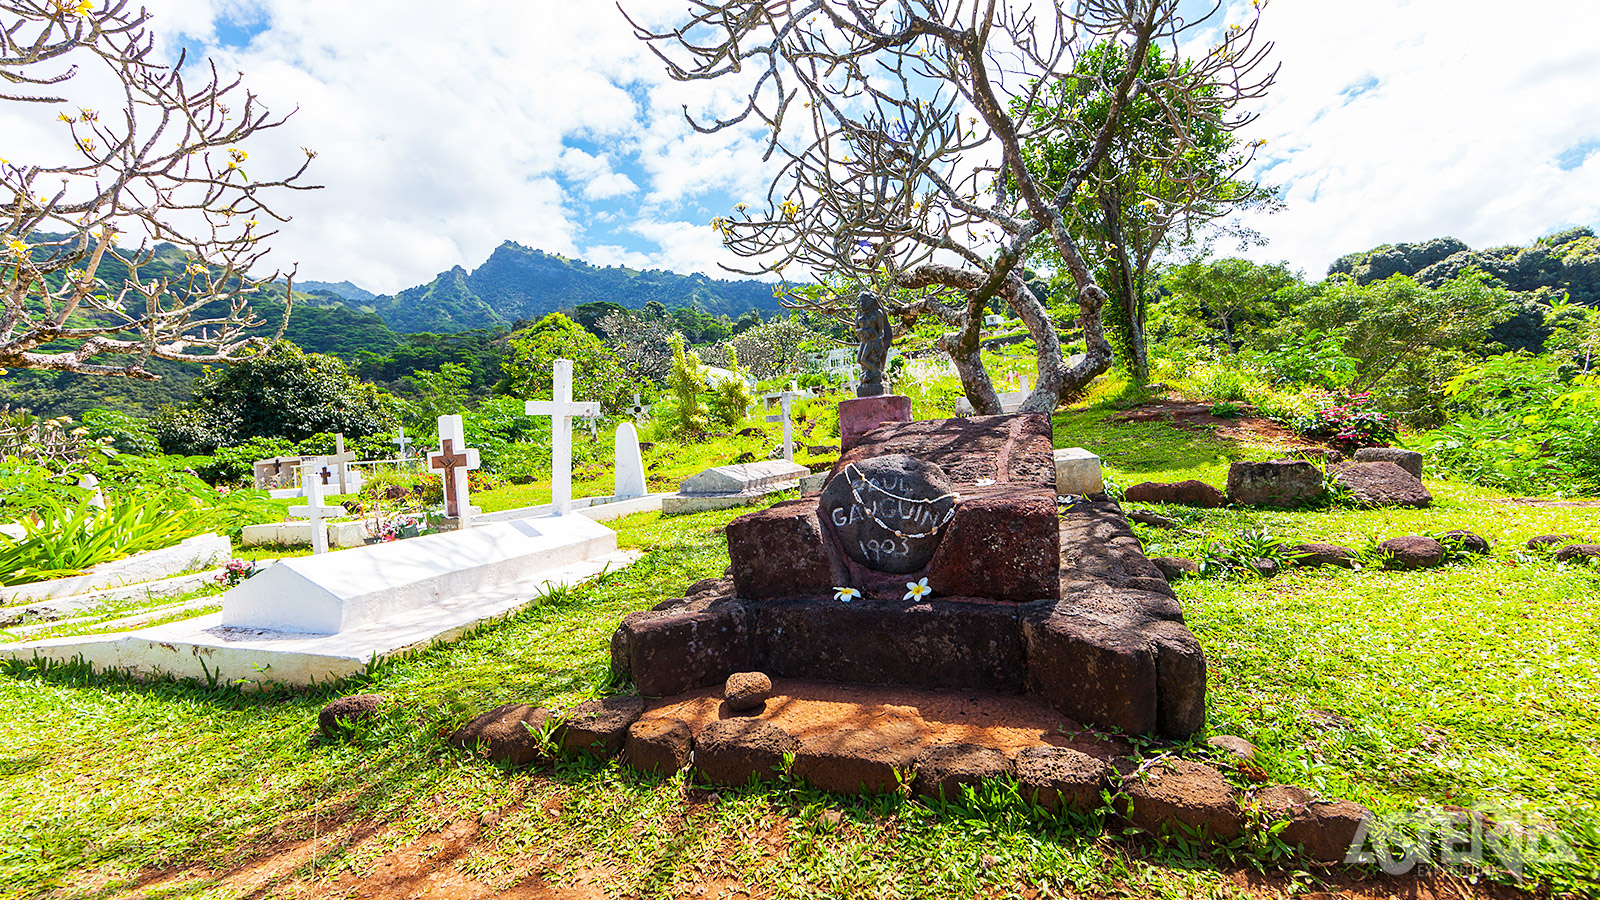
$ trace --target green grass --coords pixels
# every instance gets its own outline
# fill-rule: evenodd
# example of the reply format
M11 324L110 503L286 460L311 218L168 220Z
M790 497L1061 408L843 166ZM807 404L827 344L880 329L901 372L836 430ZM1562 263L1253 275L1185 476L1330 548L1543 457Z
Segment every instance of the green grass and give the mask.
M724 880L760 894L789 897L1022 895L1237 896L1236 868L1262 865L1271 847L1245 845L1209 852L1124 838L1095 820L1055 820L996 784L955 805L822 795L795 783L711 792L611 765L565 762L548 772L510 771L447 750L442 735L485 707L519 699L563 707L592 696L608 678L608 640L620 616L678 595L689 582L723 573L728 557L720 528L743 509L668 518L648 513L617 521L620 545L650 551L636 564L463 639L380 667L363 683L298 692L249 693L170 683L140 684L67 666L0 669L0 898L115 897L162 873L158 897L278 896L374 873L382 853L454 822L484 823L465 853L438 861L497 889L526 880L561 886L600 884L610 896L671 896ZM1514 550L1531 534L1559 531L1594 535L1595 510L1495 504L1496 493L1431 481L1439 502L1432 510L1264 512L1164 509L1199 535L1138 529L1143 540L1194 553L1206 540L1260 527L1289 538L1345 541L1454 527L1473 528L1496 543L1495 556L1427 572L1293 572L1273 580L1197 579L1178 584L1186 614L1210 661L1208 728L1256 741L1269 775L1392 812L1439 804L1482 805L1548 816L1573 836L1580 863L1536 871L1550 881L1593 879L1600 848L1580 833L1595 824L1600 786L1600 673L1600 577ZM1057 416L1057 443L1101 451L1119 482L1199 477L1219 485L1228 461L1270 453L1167 425L1108 425L1101 410ZM316 711L332 696L354 690L381 690L399 700L345 744L314 740ZM260 856L297 851L279 875L247 884L224 880L226 873ZM716 445L674 454L685 468L710 464ZM1267 884L1283 889L1310 878L1291 869Z

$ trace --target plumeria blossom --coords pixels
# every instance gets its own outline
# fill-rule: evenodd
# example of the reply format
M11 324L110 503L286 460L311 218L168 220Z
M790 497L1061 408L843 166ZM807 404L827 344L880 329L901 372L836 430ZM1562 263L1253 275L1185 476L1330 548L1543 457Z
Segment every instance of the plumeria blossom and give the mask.
M848 603L855 599L859 599L862 595L859 589L852 587L836 587L835 599L839 602Z
M933 589L928 585L928 579L925 576L918 581L906 583L908 590L903 599L908 601L919 602L933 593Z

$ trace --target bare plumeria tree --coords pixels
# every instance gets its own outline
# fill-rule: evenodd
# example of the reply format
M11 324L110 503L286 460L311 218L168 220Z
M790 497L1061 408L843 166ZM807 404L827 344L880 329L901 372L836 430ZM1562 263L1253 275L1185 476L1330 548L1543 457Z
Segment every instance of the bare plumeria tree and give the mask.
M286 120L270 114L238 78L223 79L212 64L208 79L196 87L185 82L182 57L173 67L157 63L145 11L120 0L0 0L0 101L61 108L59 119L75 146L71 159L59 166L15 158L0 163L0 366L155 379L146 366L150 358L202 362L235 360L268 342L249 333L264 323L250 312L248 300L281 273L256 278L250 274L265 252L262 242L275 233L263 221L288 221L268 206L265 196L278 189L310 189L298 183L314 153L307 149L297 172L276 180L247 178L245 140ZM102 111L68 104L59 87L80 75L116 84L116 108Z
M747 97L742 112L690 123L704 133L738 126L753 118L768 129L767 157L782 160L760 212L742 204L713 222L734 254L753 262L746 275L804 266L832 283L873 288L904 323L931 314L950 328L937 342L952 360L975 412L997 413L1000 405L979 353L983 311L997 297L1024 322L1037 345L1039 384L1021 409L1047 413L1109 367L1114 357L1101 323L1106 296L1067 224L1074 196L1107 156L1129 98L1137 93L1159 98L1180 139L1199 120L1236 128L1233 104L1261 94L1273 78L1265 63L1268 46L1255 47L1256 19L1225 28L1209 54L1184 71L1184 84L1145 84L1139 76L1150 47L1160 44L1178 57L1180 44L1220 11L1192 22L1177 15L1178 0L1061 0L1007 3L989 0L692 0L688 23L664 33L633 25L678 80L722 80ZM1080 85L1110 94L1109 107L1064 180L1047 190L1024 163L1027 142L1087 128L1054 105L1061 81L1089 81ZM1051 244L1074 287L1087 352L1069 360L1043 302L1024 286L1022 272L1031 252ZM1126 64L1111 74L1073 68L1076 58L1107 41L1124 46ZM804 306L841 317L854 301L847 291L798 293Z

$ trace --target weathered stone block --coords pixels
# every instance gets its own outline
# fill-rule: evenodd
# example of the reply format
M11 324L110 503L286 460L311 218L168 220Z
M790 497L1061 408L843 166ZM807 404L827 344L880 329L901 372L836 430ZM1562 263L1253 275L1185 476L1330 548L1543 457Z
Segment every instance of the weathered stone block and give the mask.
M702 778L710 783L734 786L747 783L752 776L765 781L775 780L786 753L796 753L800 742L781 727L760 718L737 718L711 722L704 727L695 741L694 766Z
M846 451L834 468L835 475L852 461L887 454L905 454L939 465L957 486L970 485L989 478L999 483L1027 483L1054 490L1055 474L1050 418L1039 413L908 422L867 435Z
M1362 821L1371 814L1366 808L1349 801L1324 801L1302 788L1283 785L1270 785L1255 792L1251 802L1271 819L1289 819L1288 823L1278 835L1284 842L1299 847L1310 860L1326 863L1344 862Z
M1383 447L1381 448L1362 448L1355 451L1352 458L1355 463L1386 462L1397 465L1419 479L1423 476L1424 455L1419 452L1400 448Z
M532 764L545 756L534 733L543 729L550 715L549 710L527 704L510 703L497 707L479 715L453 733L449 741L455 748L482 752L488 759L516 766Z
M803 737L796 753L792 774L805 780L818 789L840 793L890 793L897 790L902 778L909 778L916 760L923 750L923 742L912 728L846 728L831 732Z
M910 398L897 395L879 395L877 396L852 398L839 402L841 445L846 452L861 441L863 436L886 423L908 423L912 421L912 406Z
M613 659L622 656L640 694L650 697L668 696L696 687L720 683L734 672L753 669L750 621L744 604L730 598L712 597L680 604L668 609L632 613L625 617L613 638Z
M1056 491L1060 496L1082 496L1101 493L1105 490L1100 456L1081 448L1061 448L1053 450L1053 457L1056 473Z
M679 771L691 761L692 736L688 725L679 719L646 718L637 720L629 726L624 745L623 758L627 764L639 771L651 774L669 774Z
M1273 460L1261 462L1235 462L1230 465L1227 495L1232 502L1249 506L1288 507L1319 502L1326 496L1322 470L1306 460Z
M1122 792L1123 814L1136 825L1154 833L1171 832L1173 824L1180 824L1192 830L1202 830L1208 837L1220 840L1230 840L1239 836L1242 829L1242 817L1233 789L1216 769L1187 760L1173 759L1156 763L1147 770L1133 775L1124 782Z
M1117 504L1109 501L1077 503L1059 514L1058 540L1061 556L1062 598L1084 591L1095 591L1112 586L1173 595L1161 570L1144 555L1143 549Z
M733 583L738 596L749 600L825 591L833 584L833 570L824 546L815 499L800 499L777 504L769 508L741 516L726 527Z
M1024 661L1015 605L945 600L926 602L862 599L846 604L828 597L776 601L751 607L760 669L775 676L876 684L911 684L936 688L975 688L1000 691L1021 691L1023 684Z
M1106 762L1073 749L1042 745L1022 751L1016 758L1016 773L1023 797L1052 812L1065 808L1085 814L1101 806L1101 792L1110 770Z
M1187 480L1174 483L1143 482L1132 485L1125 490L1124 497L1128 502L1169 503L1205 508L1220 508L1226 504L1226 497L1217 488L1197 480Z
M568 711L553 737L564 754L585 752L608 760L621 751L630 725L643 714L646 704L641 696L617 696L586 702Z
M1000 750L969 743L947 743L932 746L923 751L914 764L916 793L922 796L955 800L961 798L963 786L977 787L983 780L1009 776L1015 771L1012 763Z
M1433 499L1431 494L1417 477L1405 469L1391 462L1354 462L1336 466L1331 471L1336 482L1350 493L1352 499L1363 506L1378 507L1425 507L1431 505Z

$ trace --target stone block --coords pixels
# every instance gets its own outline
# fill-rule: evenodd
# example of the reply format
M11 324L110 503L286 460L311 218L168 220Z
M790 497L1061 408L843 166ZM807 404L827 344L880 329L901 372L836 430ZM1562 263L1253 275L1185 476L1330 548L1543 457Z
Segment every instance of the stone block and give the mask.
M1294 565L1308 567L1331 566L1345 568L1354 568L1358 558L1354 551L1344 547L1328 543L1306 543L1297 545L1290 550Z
M1242 505L1286 508L1320 502L1326 494L1322 470L1310 462L1303 460L1272 460L1261 462L1235 462L1231 464L1228 479L1227 495L1229 500Z
M1423 475L1424 456L1419 452L1400 448L1382 447L1380 448L1362 448L1355 451L1352 458L1355 463L1386 462L1400 466L1419 480Z
M1097 593L1082 593L1056 603L1042 602L1024 607L1022 619L1028 693L1079 721L1120 728L1130 733L1155 733L1183 739L1204 726L1205 660L1197 641L1182 623L1178 605L1168 596L1111 587Z
M1434 567L1442 564L1444 552L1443 545L1436 539L1420 535L1407 535L1386 540L1379 545L1379 550L1385 554L1385 568L1405 570Z
M920 754L914 764L916 793L922 796L949 801L959 800L963 795L962 786L976 787L984 780L1011 776L1015 770L1012 763L1001 750L970 743L944 743L929 747Z
M940 595L1023 601L1060 597L1061 548L1059 522L1053 489L996 486L963 488L961 501L925 571L930 583Z
M1109 586L1173 595L1161 570L1144 555L1143 548L1117 504L1110 501L1076 503L1059 514L1058 541L1061 557L1061 591L1064 598L1083 591L1097 591Z
M836 474L852 461L888 454L903 454L928 461L940 466L959 489L988 479L1000 483L1027 483L1054 491L1056 481L1050 419L1042 414L1021 414L1008 416L988 416L911 422L875 431L847 449L832 471Z
M535 736L545 725L550 715L548 710L527 704L512 703L497 707L479 715L453 733L449 741L455 748L480 752L491 760L515 766L528 765L544 758L544 752Z
M1278 835L1285 843L1299 847L1307 858L1320 863L1339 863L1345 860L1361 824L1371 814L1366 808L1349 801L1326 801L1301 788L1283 785L1270 785L1255 792L1250 802L1272 820L1288 819L1288 823Z
M886 423L908 423L912 421L912 404L908 397L896 395L881 395L847 399L839 402L841 450L848 451L859 442L862 436Z
M667 775L680 770L691 761L692 736L687 724L676 718L641 718L630 725L624 742L623 759L631 767L644 773Z
M1132 485L1125 490L1124 497L1128 502L1177 504L1203 508L1220 508L1226 504L1226 498L1222 492L1210 485L1193 479L1173 483L1143 482Z
M1391 462L1354 462L1340 465L1331 469L1335 481L1360 505L1371 507L1411 507L1418 508L1430 506L1433 499L1431 494L1417 477L1405 469Z
M827 596L775 601L751 607L759 669L773 676L875 684L904 684L947 689L973 688L1000 691L1020 691L1023 687L1024 661L1015 605L937 599L930 602L864 599L843 604Z
M793 774L821 790L839 793L892 793L898 789L902 779L910 777L914 763L923 750L923 741L913 728L849 728L803 737L795 757Z
M632 613L624 618L612 640L613 670L629 672L641 694L648 697L669 696L697 687L722 683L734 672L756 669L752 656L752 634L746 605L730 598L710 597L666 609Z
M757 599L827 591L834 585L833 567L824 548L815 499L801 499L782 503L740 517L729 523L726 529L733 581L739 597Z
M616 696L586 702L568 711L553 738L564 754L588 753L603 759L609 759L621 751L629 726L643 714L646 705L644 699L638 696Z
M829 472L816 472L800 477L799 489L804 496L818 493L822 490L829 478Z
M1191 831L1202 831L1208 838L1225 841L1237 838L1242 832L1242 815L1233 789L1217 769L1181 758L1157 762L1145 771L1135 773L1124 780L1121 797L1123 814L1137 826L1153 833L1175 832L1174 825L1181 825Z
M1023 797L1052 812L1067 809L1086 814L1101 806L1101 793L1111 769L1106 762L1070 748L1041 745L1021 751L1016 758L1016 774Z
M734 786L746 784L752 777L766 781L774 781L783 764L784 753L797 753L800 746L797 739L779 726L760 718L737 718L714 721L707 724L696 738L693 758L695 769L705 781L715 784Z
M1053 451L1053 455L1056 474L1056 491L1058 495L1084 496L1104 492L1104 484L1100 457L1082 448L1061 448Z

